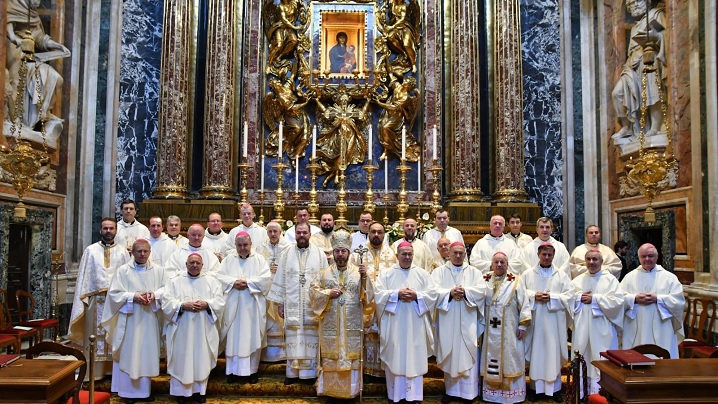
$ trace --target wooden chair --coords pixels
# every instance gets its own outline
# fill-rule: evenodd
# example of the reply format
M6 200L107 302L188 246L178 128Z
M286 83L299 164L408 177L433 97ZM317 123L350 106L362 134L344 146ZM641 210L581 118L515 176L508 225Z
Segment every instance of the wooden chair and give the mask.
M0 335L12 335L20 341L25 340L29 340L29 346L32 346L38 339L38 333L37 329L25 330L16 328L12 323L7 300L7 291L0 289Z
M87 365L85 355L78 349L49 341L44 341L38 343L26 350L26 359L32 359L44 353L52 353L67 356L73 356L78 360L82 361L83 363L79 370L76 381L76 385L68 394L73 403L80 403L79 398L79 394L87 369Z
M34 297L26 291L22 290L17 290L15 295L18 314L19 325L38 329L39 337L40 340L44 340L45 330L54 330L51 340L52 340L59 336L59 320L51 318L45 319L40 319L36 320L32 318L34 312L35 302Z
M669 351L657 345L651 344L642 344L644 345L639 345L632 348L634 350L640 353L645 355L650 354L654 355L662 359L671 359Z
M0 334L0 350L5 349L7 350L7 353L10 353L10 348L12 348L12 353L16 354L20 352L20 348L21 344L19 339L12 335L8 335Z
M712 299L698 298L693 298L690 316L690 322L686 333L686 337L695 341L683 341L679 346L685 357L697 357L708 358L714 351L718 350L713 341L713 332L716 319L716 304Z

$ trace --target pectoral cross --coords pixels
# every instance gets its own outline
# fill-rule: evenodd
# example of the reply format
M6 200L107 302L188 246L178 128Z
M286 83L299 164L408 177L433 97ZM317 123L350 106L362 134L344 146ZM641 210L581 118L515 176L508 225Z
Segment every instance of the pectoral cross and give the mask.
M497 317L493 317L491 321L490 319L490 324L492 327L493 328L497 328L501 323L501 322Z

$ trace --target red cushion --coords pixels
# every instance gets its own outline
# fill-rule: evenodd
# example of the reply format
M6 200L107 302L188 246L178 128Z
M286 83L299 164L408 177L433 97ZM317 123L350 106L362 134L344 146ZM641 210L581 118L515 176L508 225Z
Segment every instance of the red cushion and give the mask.
M712 346L701 346L697 347L693 347L692 350L694 357L696 352L699 352L705 356L710 356L714 351L718 350L718 347Z
M44 320L26 321L20 322L19 325L29 327L48 327L57 325L60 322L56 319L42 319Z
M679 348L692 347L700 346L704 346L707 345L699 341L682 341L678 346Z
M9 342L13 342L17 339L13 335L9 335L5 334L6 335L0 334L0 344L3 344Z
M22 334L35 333L35 330L28 330L16 329L12 327L7 327L4 329L0 329L0 334L5 334L18 335Z
M111 394L106 392L97 392L97 390L94 394L94 404L109 404L111 400ZM88 390L80 390L79 395L80 403L84 404L90 402L90 396ZM66 404L73 404L72 398L70 398Z
M588 403L591 404L608 404L608 400L604 397L599 394L590 394L588 398Z

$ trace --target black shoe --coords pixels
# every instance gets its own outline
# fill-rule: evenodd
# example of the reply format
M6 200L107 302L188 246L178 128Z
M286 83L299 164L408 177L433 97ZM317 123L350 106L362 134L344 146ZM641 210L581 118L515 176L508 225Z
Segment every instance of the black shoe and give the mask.
M177 396L170 396L173 397L175 399L178 404L188 404L190 401L191 397Z
M133 398L123 398L123 402L126 404L133 404L137 403L137 399Z
M257 373L253 373L247 377L247 380L249 384L257 384L258 382L258 375Z
M310 379L300 379L300 383L305 385L312 386L316 382L316 378L312 378Z
M546 397L549 398L554 402L558 403L562 403L564 401L563 399L563 395L558 393L554 393L554 395L550 397Z
M536 394L535 390L529 389L527 389L526 399L531 402L534 402L539 401L538 395Z
M441 404L448 404L452 401L452 397L445 393L442 397L441 400Z
M235 384L239 382L240 378L239 376L232 374L228 375L227 376L226 384Z
M294 378L286 377L284 381L284 385L291 385L299 382L299 378Z
M154 395L151 394L150 396L141 400L143 402L154 402L155 400L155 399Z
M196 403L200 403L201 404L206 403L206 395L202 395L198 393L194 393L192 397L194 402Z

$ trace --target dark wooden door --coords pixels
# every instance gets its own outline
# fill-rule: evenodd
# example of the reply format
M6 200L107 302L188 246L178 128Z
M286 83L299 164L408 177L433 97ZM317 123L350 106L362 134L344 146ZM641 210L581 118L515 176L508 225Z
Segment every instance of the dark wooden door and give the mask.
M8 304L13 321L17 321L17 312L15 300L15 292L20 289L29 291L30 257L32 234L32 227L28 225L12 223L10 225L9 245L8 268L7 276Z

